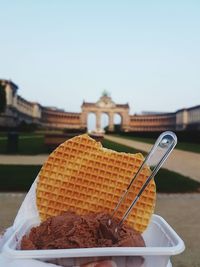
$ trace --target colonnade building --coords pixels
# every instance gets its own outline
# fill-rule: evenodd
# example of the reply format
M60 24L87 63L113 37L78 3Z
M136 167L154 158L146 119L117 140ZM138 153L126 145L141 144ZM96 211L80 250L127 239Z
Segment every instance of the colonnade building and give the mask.
M102 132L101 117L103 113L107 114L109 119L108 128L109 132L114 130L114 117L116 113L121 116L121 130L125 132L146 132L172 130L182 131L191 129L194 130L200 130L200 105L179 110L175 112L167 113L149 113L137 115L130 115L130 108L128 103L120 104L115 103L107 93L104 93L97 102L93 103L83 101L81 108L81 112L67 112L57 108L49 107L45 107L38 103L28 101L18 95L18 86L11 81L7 80L0 80L1 86L2 84L5 90L6 103L5 110L0 115L0 127L17 127L23 120L27 123L34 123L44 128L51 129L73 129L82 130L87 129L87 125L88 115L92 113L96 114L96 132Z

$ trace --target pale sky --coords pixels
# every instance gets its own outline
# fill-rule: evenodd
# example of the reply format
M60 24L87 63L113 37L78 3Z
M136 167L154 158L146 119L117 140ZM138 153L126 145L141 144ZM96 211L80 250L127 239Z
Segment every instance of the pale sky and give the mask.
M19 86L19 94L29 100L39 102L43 105L56 106L67 111L75 111L79 112L83 99L89 102L97 101L104 89L109 91L114 101L118 103L124 103L128 102L131 108L131 113L138 113L142 111L171 111L200 104L200 0L178 1L171 0L165 1L101 0L97 1L79 0L14 0L0 1L1 10L0 19L0 78L10 79Z

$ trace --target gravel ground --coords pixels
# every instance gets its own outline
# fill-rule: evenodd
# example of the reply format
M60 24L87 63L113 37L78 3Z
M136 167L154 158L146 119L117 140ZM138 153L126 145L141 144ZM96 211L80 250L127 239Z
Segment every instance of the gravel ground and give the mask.
M200 200L200 194L159 194L157 200L156 209L156 213L162 216L174 229L183 240L184 240L186 248L184 252L177 256L172 257L173 267L200 267L200 256L199 252L200 246L200 212L199 208Z
M158 194L157 202L156 207L156 213L162 216L171 225L184 241L186 246L185 252L180 255L172 257L173 267L200 267L200 257L199 253L200 243L200 214L199 210L200 198L200 194ZM11 225L19 207L25 195L22 193L0 193L0 208L1 212L0 217L0 231Z

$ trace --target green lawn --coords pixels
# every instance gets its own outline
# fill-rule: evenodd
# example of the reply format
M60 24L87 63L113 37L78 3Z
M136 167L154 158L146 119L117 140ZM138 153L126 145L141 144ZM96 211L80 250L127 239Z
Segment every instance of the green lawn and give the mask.
M41 167L42 166L22 165L0 165L0 191L28 191L33 182L37 175Z
M178 141L177 146L176 144L176 149L198 153L200 153L200 144L193 143L181 142ZM143 142L151 144L154 144L156 140L152 138L137 137L133 136L117 135L118 134L114 135L114 136L123 138L136 141Z
M18 150L17 154L24 154L31 155L48 153L48 149L47 148L44 144L44 135L23 134L19 136ZM0 137L0 154L6 154L7 152L7 138L5 135Z
M0 165L0 191L28 191L30 187L37 175L41 168L41 166L23 165ZM157 187L157 192L172 193L198 192L200 188L200 183L194 181L189 178L167 170L162 168L156 176L155 180Z
M44 134L41 134L24 133L20 134L19 139L18 154L32 155L37 154L42 154L49 153L48 149L44 144ZM178 149L200 153L200 144L188 143L182 142L178 142L177 146L175 147ZM129 136L121 135L115 135L115 136L137 141L144 142L152 144L156 141L155 140L151 138L146 138ZM7 153L6 149L7 145L7 138L5 134L1 133L0 134L0 154L5 154ZM123 151L123 146L113 144L110 148L114 149L118 151ZM132 148L128 148L127 146L127 152L134 153L137 151ZM109 142L108 144L106 140L102 141L109 146Z
M138 150L136 150L133 148L126 146L113 142L109 140L104 139L102 143L103 146L109 149L111 149L119 152L134 153L138 153ZM144 153L141 151L139 152L142 152L143 154L147 154L144 152Z
M44 136L42 135L35 136L21 137L19 140L19 153L22 154L41 154L48 153L48 151L44 144Z
M32 166L23 165L19 166L11 165L0 165L0 191L27 191L31 185L35 178L41 167L41 166ZM161 169L155 178L156 183L158 192L174 193L179 192L199 192L200 188L200 183L197 182L189 178L174 172L165 169ZM36 136L26 135L21 135L19 141L19 153L24 154L31 154L48 153L48 152L44 145L44 137L40 135ZM107 148L122 152L134 153L139 152L132 148L112 142L108 140L103 140L103 146ZM0 142L0 152L2 153L6 147L5 141L1 137Z
M158 192L175 193L198 192L200 192L200 183L191 179L190 178L169 170L165 169L160 169L156 176L155 175L155 179L157 190Z

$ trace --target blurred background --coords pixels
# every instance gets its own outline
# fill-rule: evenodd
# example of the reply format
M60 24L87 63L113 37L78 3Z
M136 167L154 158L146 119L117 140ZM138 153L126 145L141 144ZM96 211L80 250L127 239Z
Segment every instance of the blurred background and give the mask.
M174 267L199 266L200 229L199 224L200 214L198 208L200 200L200 83L199 75L200 67L200 20L199 16L200 6L198 1L104 1L69 1L59 0L28 1L18 0L13 2L1 0L0 33L0 173L0 206L1 210L0 231L10 226L25 195L51 151L64 141L79 134L86 133L102 143L105 147L119 151L134 153L139 151L146 155L161 132L168 130L174 131L179 139L176 149L155 178L158 194L156 212L164 217L185 241L186 249L184 253L171 259Z

